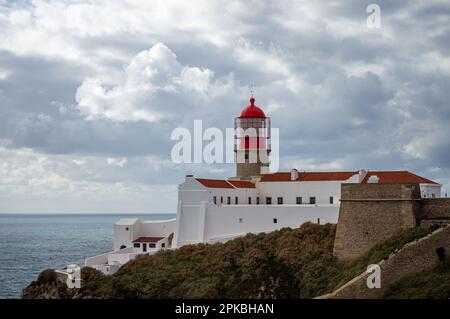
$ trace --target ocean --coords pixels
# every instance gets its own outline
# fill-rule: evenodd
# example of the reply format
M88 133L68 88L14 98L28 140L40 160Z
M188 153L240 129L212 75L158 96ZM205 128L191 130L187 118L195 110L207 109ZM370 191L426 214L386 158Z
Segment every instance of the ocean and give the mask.
M59 214L0 214L0 298L20 298L21 290L38 277L38 273L48 268L60 269L70 264L84 265L84 258L107 252L112 250L113 240L113 224L122 217L130 218L135 217L151 220L175 218L176 214L119 215L88 214L67 215Z

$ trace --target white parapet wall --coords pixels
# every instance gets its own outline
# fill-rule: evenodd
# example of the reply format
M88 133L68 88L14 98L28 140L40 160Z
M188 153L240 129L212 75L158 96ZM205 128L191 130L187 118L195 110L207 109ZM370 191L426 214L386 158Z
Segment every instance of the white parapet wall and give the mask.
M93 266L93 268L107 275L111 275L115 273L119 270L120 266L121 265L95 265L97 266Z
M91 257L85 259L85 266L92 267L100 265L104 265L123 264L122 261L126 262L130 260L130 255L140 254L136 251L132 247L113 251L99 255Z
M96 265L108 264L108 255L115 252L113 251L111 252L110 252L95 256L86 258L85 261L85 266L88 267L92 267Z
M321 223L337 223L339 208L338 206L328 205L317 206L313 205L240 205L226 206L207 205L207 212L205 237L208 238L232 236L238 234L266 232L286 227L296 228L306 222Z
M139 255L152 255L156 253L158 249L146 252L142 252L140 249L128 248L110 252L96 256L92 257L86 258L85 262L85 266L94 268L102 272L107 275L110 275L116 272L122 266L131 260L135 259Z
M424 198L441 198L441 185L431 184L426 184L422 183L421 185L420 183L421 197Z
M108 255L108 264L113 265L122 265L135 258L137 255L142 254L142 251L138 250L130 249L123 249L126 251L121 251L112 253Z
M179 204L179 211L178 232L176 248L187 244L222 241L226 238L232 238L250 233L257 233L273 231L285 227L295 228L306 222L321 223L337 223L339 211L339 205L288 205L216 205L212 203L202 202L197 205L193 204Z

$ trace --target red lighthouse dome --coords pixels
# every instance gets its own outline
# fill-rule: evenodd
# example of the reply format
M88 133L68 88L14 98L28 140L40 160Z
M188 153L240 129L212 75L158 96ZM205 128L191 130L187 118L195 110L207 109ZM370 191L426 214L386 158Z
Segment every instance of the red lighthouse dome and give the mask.
M242 111L239 117L235 118L235 150L249 150L253 149L257 150L262 149L270 151L270 118L266 116L262 109L254 105L255 100L252 96L250 100L250 105L245 107Z
M252 97L250 100L250 102L251 104L243 109L240 115L240 118L266 118L266 117L263 111L259 107L254 105L255 101L256 100Z

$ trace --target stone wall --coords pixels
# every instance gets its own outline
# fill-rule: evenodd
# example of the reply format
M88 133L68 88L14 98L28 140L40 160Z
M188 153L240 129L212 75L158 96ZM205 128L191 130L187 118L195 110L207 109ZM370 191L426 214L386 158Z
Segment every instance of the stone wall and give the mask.
M246 177L257 176L261 175L261 169L262 165L259 161L258 163L237 163L236 166L236 176L241 177Z
M450 198L425 198L427 199L422 199L421 204L421 219L435 220L438 219L450 219Z
M264 150L238 150L236 153L236 177L243 177L260 176L262 168L268 169L269 163L269 155L270 151Z
M358 257L365 253L377 243L395 235L399 230L404 229L413 228L418 225L418 217L420 210L420 188L418 184L342 184L341 189L341 203L334 247L334 252L337 257L342 260L350 260Z
M427 236L416 241L407 244L396 253L390 255L388 259L379 262L381 273L381 288L375 288L369 289L367 286L367 277L370 275L365 272L353 279L349 282L332 293L319 297L323 299L357 299L382 298L389 288L394 284L406 276L411 274L436 267L440 262L436 252L436 249L441 247L445 249L447 256L450 252L450 224L444 228L440 228Z

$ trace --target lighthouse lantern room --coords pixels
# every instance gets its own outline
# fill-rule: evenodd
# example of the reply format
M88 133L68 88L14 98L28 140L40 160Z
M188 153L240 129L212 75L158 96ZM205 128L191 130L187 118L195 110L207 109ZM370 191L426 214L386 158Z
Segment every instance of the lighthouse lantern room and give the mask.
M235 144L234 144L236 156L236 174L239 179L250 179L261 175L268 172L270 150L271 152L270 117L266 116L262 109L255 105L255 100L252 96L250 100L250 104L243 109L239 117L235 118Z

